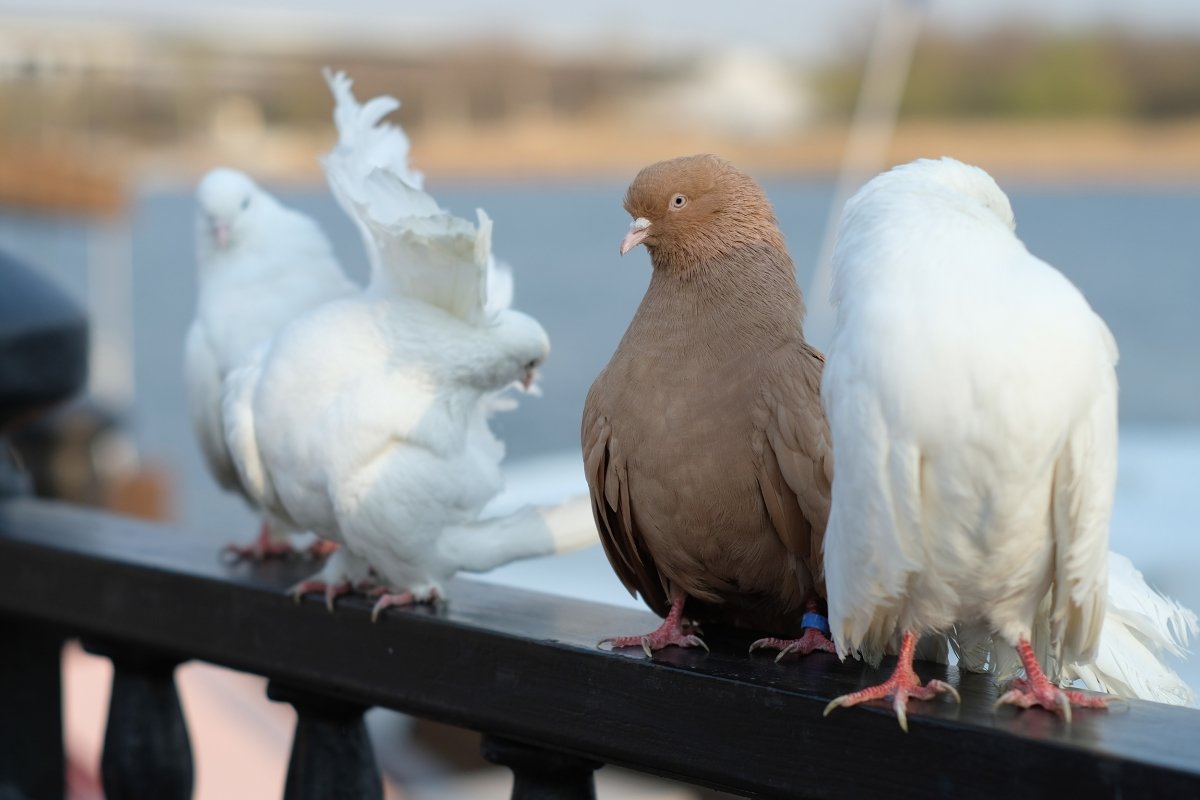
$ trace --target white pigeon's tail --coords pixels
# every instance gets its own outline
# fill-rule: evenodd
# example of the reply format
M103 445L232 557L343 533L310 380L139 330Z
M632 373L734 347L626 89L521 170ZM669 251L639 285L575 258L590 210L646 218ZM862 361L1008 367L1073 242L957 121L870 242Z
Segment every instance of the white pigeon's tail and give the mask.
M1129 559L1110 551L1108 605L1104 620L1098 654L1094 662L1087 665L1068 665L1062 671L1061 678L1068 681L1079 680L1086 688L1130 697L1177 705L1195 704L1195 693L1162 658L1167 653L1179 658L1185 657L1189 638L1196 636L1199 629L1196 614L1151 588Z
M566 553L597 544L599 540L589 500L585 497L577 497L557 505L545 506L526 506L509 514L446 529L440 542L442 553L462 570L470 572L486 572L517 560Z

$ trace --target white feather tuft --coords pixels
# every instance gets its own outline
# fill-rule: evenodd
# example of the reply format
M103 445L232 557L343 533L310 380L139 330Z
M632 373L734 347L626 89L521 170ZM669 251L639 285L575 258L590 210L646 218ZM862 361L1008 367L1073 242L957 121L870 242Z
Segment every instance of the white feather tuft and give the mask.
M352 81L343 73L333 73L326 69L324 74L336 101L334 117L339 133L339 143L323 159L328 181L340 205L360 229L372 267L372 284L386 292L407 296L433 305L471 323L480 324L511 304L511 275L497 275L491 251L492 221L482 209L477 210L478 224L449 214L422 188L423 176L408 165L409 142L402 130L381 120L400 105L394 97L380 96L360 105L351 91Z
M1194 691L1163 661L1162 654L1167 653L1183 659L1189 639L1200 631L1195 613L1152 589L1129 559L1111 551L1108 560L1109 574L1108 606L1105 615L1098 654L1095 661L1087 665L1069 665L1062 671L1062 680L1080 680L1085 687L1129 697L1179 705L1192 705L1195 701Z

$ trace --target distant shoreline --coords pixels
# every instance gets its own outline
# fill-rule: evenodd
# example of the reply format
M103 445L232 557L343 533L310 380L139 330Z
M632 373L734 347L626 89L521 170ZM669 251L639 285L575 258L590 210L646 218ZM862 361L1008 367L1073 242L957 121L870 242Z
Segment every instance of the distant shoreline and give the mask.
M698 152L717 152L763 180L786 178L829 179L839 173L848 132L846 125L821 125L783 136L748 139L708 135L703 131L682 133L603 120L570 122L529 118L499 126L414 131L412 163L436 184L517 182L626 181L642 166L665 157ZM1200 118L1151 125L1117 121L908 121L898 125L884 166L946 154L983 167L1003 182L1152 184L1176 187L1200 186ZM32 151L13 144L0 148L0 196L4 206L22 206L23 186L38 187L37 196L29 191L28 205L69 205L77 193L82 204L97 194L97 184L107 182L124 194L142 188L187 186L215 165L240 167L265 183L311 185L324 181L318 159L333 143L333 132L274 130L255 138L219 146L193 143L178 146L141 149L112 141L103 144L104 160L83 155L96 152L96 143L80 146L73 160L71 142L57 140L53 150ZM62 167L57 176L46 174L49 153ZM88 165L85 181L73 166ZM102 193L94 202L112 205Z

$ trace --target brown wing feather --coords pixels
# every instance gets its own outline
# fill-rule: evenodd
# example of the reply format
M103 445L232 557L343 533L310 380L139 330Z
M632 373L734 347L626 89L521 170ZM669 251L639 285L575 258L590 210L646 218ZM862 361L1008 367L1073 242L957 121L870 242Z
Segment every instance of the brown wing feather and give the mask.
M607 558L622 583L631 594L640 594L651 610L663 617L669 611L670 603L662 578L651 555L644 546L634 524L629 490L628 475L624 462L612 449L613 444L611 427L607 418L599 409L596 394L603 374L590 393L585 404L581 434L585 468L595 520Z
M807 344L776 351L774 364L763 372L767 376L762 395L762 406L755 418L755 449L757 478L773 528L788 551L798 559L815 582L814 588L823 597L825 593L822 557L822 544L829 512L833 465L830 433L820 402L819 393L823 356Z

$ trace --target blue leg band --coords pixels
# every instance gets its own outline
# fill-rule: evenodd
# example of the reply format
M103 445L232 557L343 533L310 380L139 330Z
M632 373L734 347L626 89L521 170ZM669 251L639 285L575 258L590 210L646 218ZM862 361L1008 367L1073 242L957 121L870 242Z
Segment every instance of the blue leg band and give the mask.
M803 629L814 629L819 631L828 637L831 633L827 618L826 616L815 612L806 612L803 617L801 624Z

